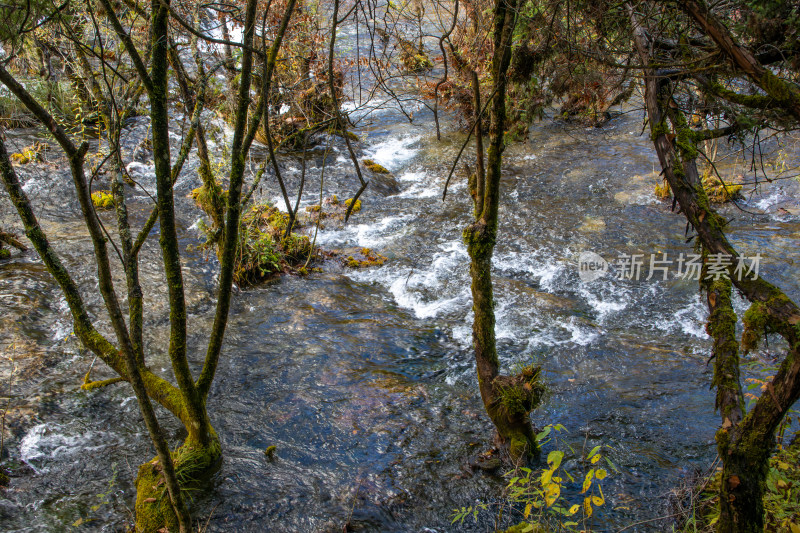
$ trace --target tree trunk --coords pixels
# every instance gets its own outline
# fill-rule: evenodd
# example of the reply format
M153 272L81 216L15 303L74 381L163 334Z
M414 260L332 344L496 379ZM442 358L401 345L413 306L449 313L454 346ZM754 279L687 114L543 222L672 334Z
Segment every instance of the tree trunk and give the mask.
M743 409L738 398L738 363L733 346L732 317L718 317L710 327L715 340L715 356L722 358L715 364L715 384L718 388L717 402L723 417L723 423L716 437L723 466L721 516L717 526L718 532L763 532L763 500L769 457L774 445L774 432L788 410L800 397L800 308L779 289L762 278L741 277L734 274L734 267L741 258L723 233L726 221L712 210L699 179L695 160L697 156L696 141L702 135L694 135L689 128L684 114L672 99L671 81L667 74L662 75L651 66L649 42L638 16L628 3L636 48L644 67L645 100L652 137L663 171L678 204L695 231L705 250L711 253L728 255L732 262L727 277L752 304L743 317L745 328L742 338L743 350L753 349L766 332L778 332L785 338L790 347L776 374L750 412L735 424ZM712 314L722 309L728 315L730 289L715 287L708 294Z
M737 319L731 304L731 283L729 279L706 279L703 271L702 287L706 293L709 315L707 330L713 339L714 373L712 385L717 388L716 405L723 422L716 436L719 455L722 459L723 469L719 492L720 515L717 528L722 532L747 531L763 531L763 494L770 448L762 443L755 449L747 449L738 431L738 426L744 415L744 400L741 386L738 349L739 345L735 335Z
M476 221L464 230L463 235L471 261L470 268L474 318L473 327L473 342L480 391L485 408L496 428L501 442L508 445L512 459L516 462L539 452L528 413L540 403L543 390L539 382L540 373L538 368L528 367L520 374L514 377L499 375L499 363L496 345L493 289L491 275L492 256L497 234L500 185L506 111L506 75L511 55L511 45L517 6L516 0L497 0L494 17L494 55L492 63L492 73L495 90L490 112L488 160L485 176L479 171L477 188L482 194L475 196ZM476 115L475 120L480 121L480 116Z

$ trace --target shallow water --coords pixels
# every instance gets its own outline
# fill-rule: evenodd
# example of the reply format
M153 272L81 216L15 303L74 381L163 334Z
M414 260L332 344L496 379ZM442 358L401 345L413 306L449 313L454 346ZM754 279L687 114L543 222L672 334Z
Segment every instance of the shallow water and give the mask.
M471 213L463 177L459 171L442 203L443 182L463 137L452 125L436 143L431 116L421 109L410 125L388 110L356 132L366 139L361 152L393 171L402 191L389 197L367 189L362 209L345 228L323 228L316 241L325 248L371 247L390 258L384 267L353 271L332 264L305 279L289 276L235 294L223 355L209 402L210 415L224 446L224 461L205 489L194 496L193 511L211 531L340 531L348 520L357 531L489 531L494 524L497 506L460 526L451 525L452 509L477 502L500 503L503 478L469 471L468 461L491 444L492 430L480 403L470 352L471 318L467 254L460 237ZM548 119L532 129L529 141L510 146L505 153L500 230L494 263L498 342L504 369L535 362L541 365L550 391L545 403L531 415L536 425L563 423L569 433L544 447L583 450L604 443L619 470L602 485L608 501L589 525L605 531L671 514L670 491L714 458L714 416L703 308L696 282L678 279L620 280L611 275L586 283L578 276L578 254L592 250L612 262L621 254L692 253L685 241L685 220L653 197L655 156L647 136L641 136L641 113L631 112L598 129L575 128ZM6 531L66 531L79 520L84 530L115 531L130 523L135 467L153 456L130 389L121 384L89 393L78 388L93 359L73 338L67 305L41 265L30 251L0 265L2 403L8 401L4 455L14 479L0 501L0 523ZM799 256L794 182L781 182L749 196L746 207L768 212L758 216L725 208L732 221L731 237L745 254L762 253L761 272L797 297L794 263ZM99 303L95 276L85 256L89 251L74 203L68 203L69 176L55 165L26 166L19 173L42 214L43 223L94 310ZM199 212L185 196L198 183L191 163L176 186L192 334L190 344L198 364L212 317L216 264L197 249ZM141 272L148 295L147 338L155 371L170 367L162 351L168 328L164 299L153 293L162 272L155 239L145 249ZM324 195L351 196L356 187L342 144L329 155ZM1 227L18 228L6 197L0 202ZM134 217L140 225L149 212L145 195L134 199ZM288 181L296 185L300 163L289 156L283 162ZM308 162L311 177L318 172L325 154L318 149ZM667 521L651 521L628 531L663 531ZM318 202L318 184L305 187L304 204ZM279 196L274 183L266 183L258 196L268 200ZM152 171L145 157L135 169L146 184ZM175 445L182 439L178 427L161 413ZM31 131L10 136L10 143L30 144ZM579 502L579 486L568 486L565 497ZM270 463L262 450L277 445L277 458ZM147 123L134 123L129 130L134 140ZM569 453L567 467L578 473L582 468ZM111 375L96 362L93 378Z

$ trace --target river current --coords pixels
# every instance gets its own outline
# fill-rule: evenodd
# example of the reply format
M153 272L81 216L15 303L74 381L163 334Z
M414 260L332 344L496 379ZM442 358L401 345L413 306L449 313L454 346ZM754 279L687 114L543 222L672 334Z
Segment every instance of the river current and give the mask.
M194 514L208 531L341 531L346 522L356 531L490 531L496 522L505 481L501 475L471 471L467 463L492 444L492 429L480 403L471 352L471 304L467 252L460 235L471 213L461 164L442 202L443 182L465 135L445 116L442 142L437 142L431 113L420 107L411 125L389 108L358 121L359 153L390 169L400 189L396 195L371 187L363 195L363 209L344 227L333 224L321 230L316 243L325 248L368 247L389 257L383 267L351 270L330 262L305 279L288 275L235 294L220 367L208 403L211 419L222 441L224 460L206 488L192 495ZM559 423L568 428L543 448L567 450L566 469L581 473L580 453L601 443L618 469L602 482L607 501L587 525L604 532L645 521L627 531L662 531L669 525L674 490L710 465L715 456L714 433L716 425L704 307L696 281L680 278L675 264L648 279L650 254L672 261L695 250L687 241L685 219L653 196L658 163L647 135L642 135L642 110L629 109L602 128L584 128L548 118L533 127L529 139L505 150L499 235L494 260L498 347L505 372L534 362L542 366L549 393L532 417L536 427ZM1 408L7 408L2 459L13 475L9 488L0 494L0 528L6 531L116 531L131 523L136 467L153 455L131 389L123 383L87 393L79 387L94 358L74 339L66 302L32 251L0 263ZM726 205L733 241L746 256L761 255L760 272L797 298L798 213L793 179L745 189L744 211ZM49 162L20 167L19 172L47 231L94 311L102 316L90 251L66 171L53 153ZM213 315L217 264L201 250L197 221L203 216L186 195L199 183L192 159L176 185L194 364L199 364ZM156 238L149 239L141 264L147 298L146 335L153 368L167 373L169 365L163 350L168 333L167 312L160 287L161 261ZM344 145L337 139L328 155L321 144L306 160L309 179L301 205L319 203L319 168L327 164L323 196L351 197L357 187ZM139 117L126 129L132 174L153 187L152 162L136 148L147 132L147 120ZM609 274L589 282L580 278L577 258L589 250L611 263ZM619 259L641 253L644 263L639 279L620 278ZM149 211L149 198L130 189L134 219L139 226ZM453 508L488 503L490 509L453 525ZM296 154L281 159L291 189L295 191L301 166ZM6 194L0 200L0 225L20 231ZM10 131L7 140L15 150L32 142L35 131ZM278 186L267 178L257 197L278 202ZM183 437L164 411L160 416L176 445ZM565 499L579 504L579 482L566 486ZM112 376L98 360L93 367L93 379ZM512 524L519 511L504 509L502 524ZM266 446L278 450L272 462L263 455ZM768 360L772 346L753 358ZM747 309L737 296L737 312Z

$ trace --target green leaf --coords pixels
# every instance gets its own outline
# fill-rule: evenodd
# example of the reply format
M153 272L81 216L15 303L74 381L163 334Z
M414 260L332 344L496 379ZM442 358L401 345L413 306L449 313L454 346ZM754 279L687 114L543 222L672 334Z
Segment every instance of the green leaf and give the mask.
M555 450L557 451L552 451L548 454L547 461L548 465L550 465L550 469L554 471L559 467L561 463L564 456L564 452Z
M541 432L536 435L536 441L540 441L549 435L551 431L551 426L546 426Z
M597 445L592 449L587 457L587 459L591 459L593 456L599 452L602 446L603 445Z

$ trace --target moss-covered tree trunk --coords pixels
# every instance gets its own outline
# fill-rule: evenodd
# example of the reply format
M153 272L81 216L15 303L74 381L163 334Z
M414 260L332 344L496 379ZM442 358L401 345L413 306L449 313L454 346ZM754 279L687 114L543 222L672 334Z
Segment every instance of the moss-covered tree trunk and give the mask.
M769 448L762 445L755 449L744 446L740 434L731 439L731 434L736 434L744 415L744 399L740 379L739 356L739 343L735 335L737 319L731 303L731 281L725 278L713 279L704 272L701 286L705 290L709 314L707 330L713 341L714 371L712 386L716 387L716 406L721 418L721 428L717 435L718 452L722 460L723 469L719 493L720 516L718 522L720 531L741 531L738 526L748 527L748 531L763 530L763 525L759 526L759 519L763 514L763 485L766 479Z
M511 45L517 6L517 0L497 0L494 13L494 54L492 62L493 98L490 108L490 122L488 156L485 176L477 176L476 191L471 191L475 200L476 220L464 230L463 235L471 261L470 269L474 316L473 329L473 341L480 392L487 412L495 426L501 441L508 446L513 460L519 460L538 452L529 413L540 401L542 390L539 381L539 370L531 367L516 376L504 376L499 374L499 362L496 344L493 289L491 275L492 257L497 235L500 186L506 117L506 73L511 59Z
M644 68L645 99L652 139L665 176L680 208L695 231L705 251L710 254L721 254L731 260L726 276L730 283L707 284L707 296L711 315L708 329L714 338L715 371L714 382L717 388L717 405L722 416L722 424L716 435L723 471L720 491L721 511L716 531L731 533L764 531L763 499L770 455L774 447L775 431L787 412L800 397L800 308L777 287L765 280L735 273L735 266L744 260L727 239L724 230L726 221L712 209L698 176L696 142L706 135L690 130L685 116L673 99L671 72L657 72L650 55L650 43L640 18L629 4L635 46ZM745 416L741 398L736 341L734 337L735 316L730 307L730 287L731 283L752 303L742 319L745 327L741 343L744 350L754 349L763 336L769 333L778 333L787 341L789 348L778 370L753 408ZM792 101L784 104L791 112Z

